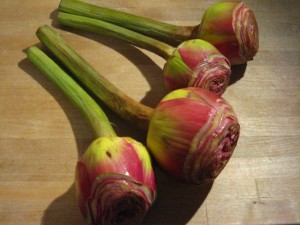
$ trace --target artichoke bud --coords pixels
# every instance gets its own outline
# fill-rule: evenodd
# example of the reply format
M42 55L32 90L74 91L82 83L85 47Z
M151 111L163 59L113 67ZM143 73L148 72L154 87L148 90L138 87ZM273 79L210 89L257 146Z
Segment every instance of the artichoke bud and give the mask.
M207 42L199 39L192 40L189 40L182 43L177 47L166 63L163 70L166 86L171 90L188 87L196 87L206 89L221 95L223 94L227 87L229 82L231 71L230 64L227 58L220 53L214 46Z
M192 183L200 184L210 182L215 179L225 166L232 154L236 146L239 136L240 127L236 116L231 106L222 98L214 93L207 90L196 88L186 88L173 91L163 98L156 108L150 123L147 139L147 144L157 162L170 174L182 180Z
M243 64L250 60L252 60L259 48L259 40L258 27L254 13L245 3L238 1L225 1L216 4L207 9L202 19L201 25L199 30L198 37L211 43L223 54L227 57L232 65L237 64Z
M151 163L150 157L145 147L140 143L128 137L124 138L116 137L101 137L92 142L85 153L77 163L75 180L77 197L81 212L90 225L125 224L137 224L143 219L148 209L154 202L156 195L156 187L154 173Z

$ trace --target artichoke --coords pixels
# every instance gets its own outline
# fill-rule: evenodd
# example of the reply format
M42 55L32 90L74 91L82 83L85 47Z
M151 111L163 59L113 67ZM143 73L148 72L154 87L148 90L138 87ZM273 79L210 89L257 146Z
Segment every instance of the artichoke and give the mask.
M214 5L207 9L203 17L201 25L199 29L198 37L209 42L218 48L222 54L223 54L229 59L232 64L242 64L253 59L259 48L258 27L253 11L243 2L231 1L226 2L222 2Z
M152 168L150 157L145 147L140 143L128 137L117 137L106 115L93 99L67 74L52 60L37 47L33 46L27 51L28 59L32 62L65 93L70 100L80 109L90 123L94 130L97 137L91 144L83 155L79 160L76 167L75 180L77 196L81 212L90 225L134 225L139 223L144 217L147 211L154 201L156 196L156 186L154 172Z
M147 145L149 149L154 157L164 169L174 176L186 181L198 184L203 183L208 183L215 179L225 166L232 154L236 146L239 136L240 128L237 117L229 103L217 95L204 89L188 88L173 91L164 97L155 109L150 122L147 138Z
M156 194L156 188L154 174L151 165L151 161L148 153L145 147L140 143L130 138L110 137L102 137L93 141L84 154L78 162L76 168L76 190L80 208L85 218L93 225L105 225L109 224L114 225L118 225L137 224L141 222L149 208L154 201Z
M166 85L171 90L187 87L196 87L209 90L221 96L225 91L228 85L231 73L230 64L226 57L225 57L213 46L207 42L199 39L195 39L186 41L180 44L175 50L164 66L163 72Z

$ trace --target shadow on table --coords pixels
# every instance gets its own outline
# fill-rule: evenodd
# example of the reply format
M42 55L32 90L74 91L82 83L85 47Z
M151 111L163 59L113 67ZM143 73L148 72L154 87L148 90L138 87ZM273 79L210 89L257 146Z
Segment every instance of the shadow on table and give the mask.
M185 225L193 217L204 201L212 186L212 184L201 186L181 183L174 180L161 172L156 175L158 182L158 195L155 202L146 215L141 225ZM75 188L73 184L66 193L54 200L45 211L42 220L42 225L58 225L56 224L65 225L79 225L86 224L81 215L75 197Z
M231 74L230 78L229 85L232 85L241 79L242 79L245 73L247 65L247 63L243 64L237 65L232 65L231 68Z
M213 183L202 185L197 185L185 183L180 182L172 178L156 167L157 191L157 198L154 204L145 217L141 225L171 225L184 225L188 223L192 218L201 206L206 198L212 187Z
M54 200L48 207L45 211L41 222L41 225L80 225L86 224L81 214L75 198L75 188L74 184L73 184L66 193Z

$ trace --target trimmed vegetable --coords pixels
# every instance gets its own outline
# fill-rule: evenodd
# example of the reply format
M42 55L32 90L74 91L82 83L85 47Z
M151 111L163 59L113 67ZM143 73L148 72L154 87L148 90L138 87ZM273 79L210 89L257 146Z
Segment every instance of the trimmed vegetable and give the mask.
M245 3L236 1L226 1L214 5L207 9L202 19L202 22L198 32L198 37L209 42L219 49L230 61L233 64L242 64L253 59L259 48L259 41L258 26L253 12Z
M140 143L128 137L117 137L106 116L102 110L92 98L67 74L53 61L39 49L34 46L29 48L27 55L30 60L67 95L70 100L79 108L86 117L94 129L97 139L89 146L87 150L79 160L76 166L75 184L77 197L80 209L85 219L92 225L105 225L109 224L114 225L133 225L138 223L142 220L150 206L153 204L156 196L156 187L154 173L151 164L150 157L145 147Z
M163 98L155 109L154 113L151 119L147 137L147 145L155 159L159 162L159 164L171 174L181 179L185 179L193 183L208 183L215 179L223 169L230 158L236 146L239 136L240 127L236 116L231 106L224 99L209 91L201 89L191 88L186 88L173 91Z

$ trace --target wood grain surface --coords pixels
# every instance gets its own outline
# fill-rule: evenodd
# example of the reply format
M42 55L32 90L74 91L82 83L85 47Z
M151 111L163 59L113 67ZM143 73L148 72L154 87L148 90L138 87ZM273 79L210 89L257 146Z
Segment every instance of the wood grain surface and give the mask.
M85 224L76 203L74 191L74 168L78 158L93 139L93 132L81 114L53 84L26 59L25 50L32 45L42 46L34 33L38 27L45 24L52 25L86 59L104 76L134 99L150 106L154 107L167 92L163 83L162 72L164 60L157 55L114 39L68 29L59 26L56 19L59 0L0 0L0 224L7 225L32 224L55 225L74 225ZM233 79L224 96L234 108L241 124L241 137L233 156L226 167L213 184L204 187L194 186L178 183L157 169L158 198L141 225L150 225L279 224L300 224L300 1L294 0L247 0L247 4L254 10L258 22L260 35L260 49L254 60L244 65L233 67ZM218 0L203 1L199 0L125 0L85 0L88 2L182 25L199 23L205 9ZM145 135L135 130L104 107L119 136L131 136L140 141L145 142Z

